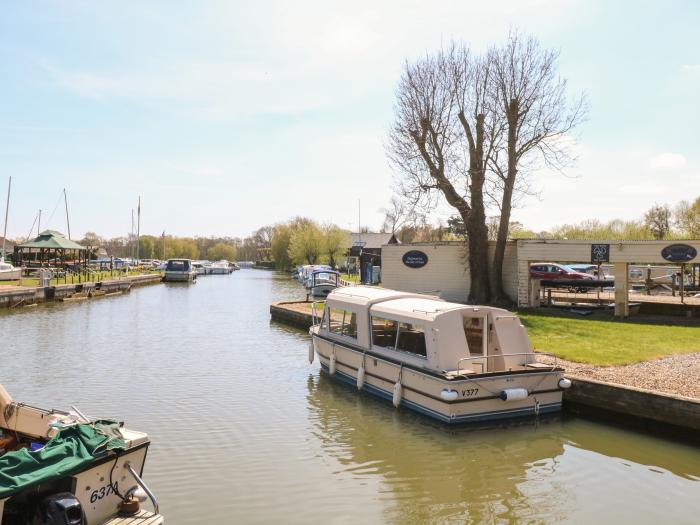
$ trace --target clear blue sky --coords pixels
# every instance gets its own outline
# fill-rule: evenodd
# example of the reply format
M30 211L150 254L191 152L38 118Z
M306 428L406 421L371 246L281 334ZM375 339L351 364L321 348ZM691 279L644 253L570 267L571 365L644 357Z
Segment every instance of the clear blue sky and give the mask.
M587 91L591 107L588 121L577 132L578 166L565 176L541 172L533 178L542 198L526 200L513 217L537 230L589 218L639 217L653 202L672 203L700 195L700 3L688 1L644 2L514 0L510 2L344 2L126 1L27 1L2 3L0 21L0 195L4 201L8 175L14 177L8 236L26 236L38 209L43 209L43 226L66 230L61 206L48 221L63 187L67 187L74 238L89 230L108 236L127 234L138 195L143 199L142 233L187 235L247 235L258 226L302 214L344 226L357 223L357 199L362 201L363 223L377 228L391 194L392 174L382 149L392 117L393 92L404 59L413 59L453 38L463 39L479 50L503 38L512 24L539 37L544 45L561 50L561 74L569 79L572 91Z

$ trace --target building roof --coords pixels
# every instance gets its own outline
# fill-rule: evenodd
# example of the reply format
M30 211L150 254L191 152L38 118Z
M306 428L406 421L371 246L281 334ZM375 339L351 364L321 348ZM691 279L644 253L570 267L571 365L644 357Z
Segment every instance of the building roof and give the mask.
M351 242L350 247L361 247L364 249L378 249L387 244L400 244L400 241L391 233L350 233Z
M86 250L87 248L66 238L62 233L52 230L45 230L38 235L35 239L17 245L21 248L48 249Z

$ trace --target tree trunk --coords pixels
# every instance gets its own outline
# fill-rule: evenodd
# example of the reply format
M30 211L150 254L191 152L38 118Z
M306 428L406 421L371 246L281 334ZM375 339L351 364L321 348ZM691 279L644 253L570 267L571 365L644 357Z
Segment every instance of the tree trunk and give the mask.
M484 304L491 301L491 293L488 254L488 230L486 224L483 190L485 176L483 159L484 123L484 115L478 115L476 121L476 141L470 147L470 193L471 213L465 223L468 239L470 277L471 283L469 297L469 302L473 304Z
M516 147L519 104L518 99L512 99L508 107L507 115L508 125L507 160L508 164L502 199L500 219L493 264L493 294L495 302L508 300L503 284L503 266L506 246L508 238L510 219L512 208L512 200L517 171Z

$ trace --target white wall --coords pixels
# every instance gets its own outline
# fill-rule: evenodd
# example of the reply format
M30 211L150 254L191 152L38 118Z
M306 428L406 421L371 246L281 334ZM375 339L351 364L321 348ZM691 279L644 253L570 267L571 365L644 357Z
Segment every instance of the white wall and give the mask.
M463 242L435 242L382 246L382 286L391 289L423 293L434 293L449 301L467 303L470 286L470 278L466 263L467 257L467 249ZM518 279L517 248L515 243L509 243L506 249L503 271L504 285L507 294L515 303L518 293ZM421 268L411 268L404 265L401 259L405 253L412 250L423 251L428 257L428 264ZM490 243L489 258L493 258L495 243Z

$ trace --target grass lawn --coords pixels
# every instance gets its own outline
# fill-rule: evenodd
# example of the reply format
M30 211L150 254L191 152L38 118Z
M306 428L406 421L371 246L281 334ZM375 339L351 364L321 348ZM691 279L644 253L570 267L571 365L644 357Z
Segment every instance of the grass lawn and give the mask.
M519 314L535 349L552 353L561 358L578 362L605 365L619 365L635 363L674 354L700 352L700 327L666 325L559 317L538 315L527 312Z
M340 279L356 283L359 283L361 277L357 274L352 274L341 273L340 278Z

